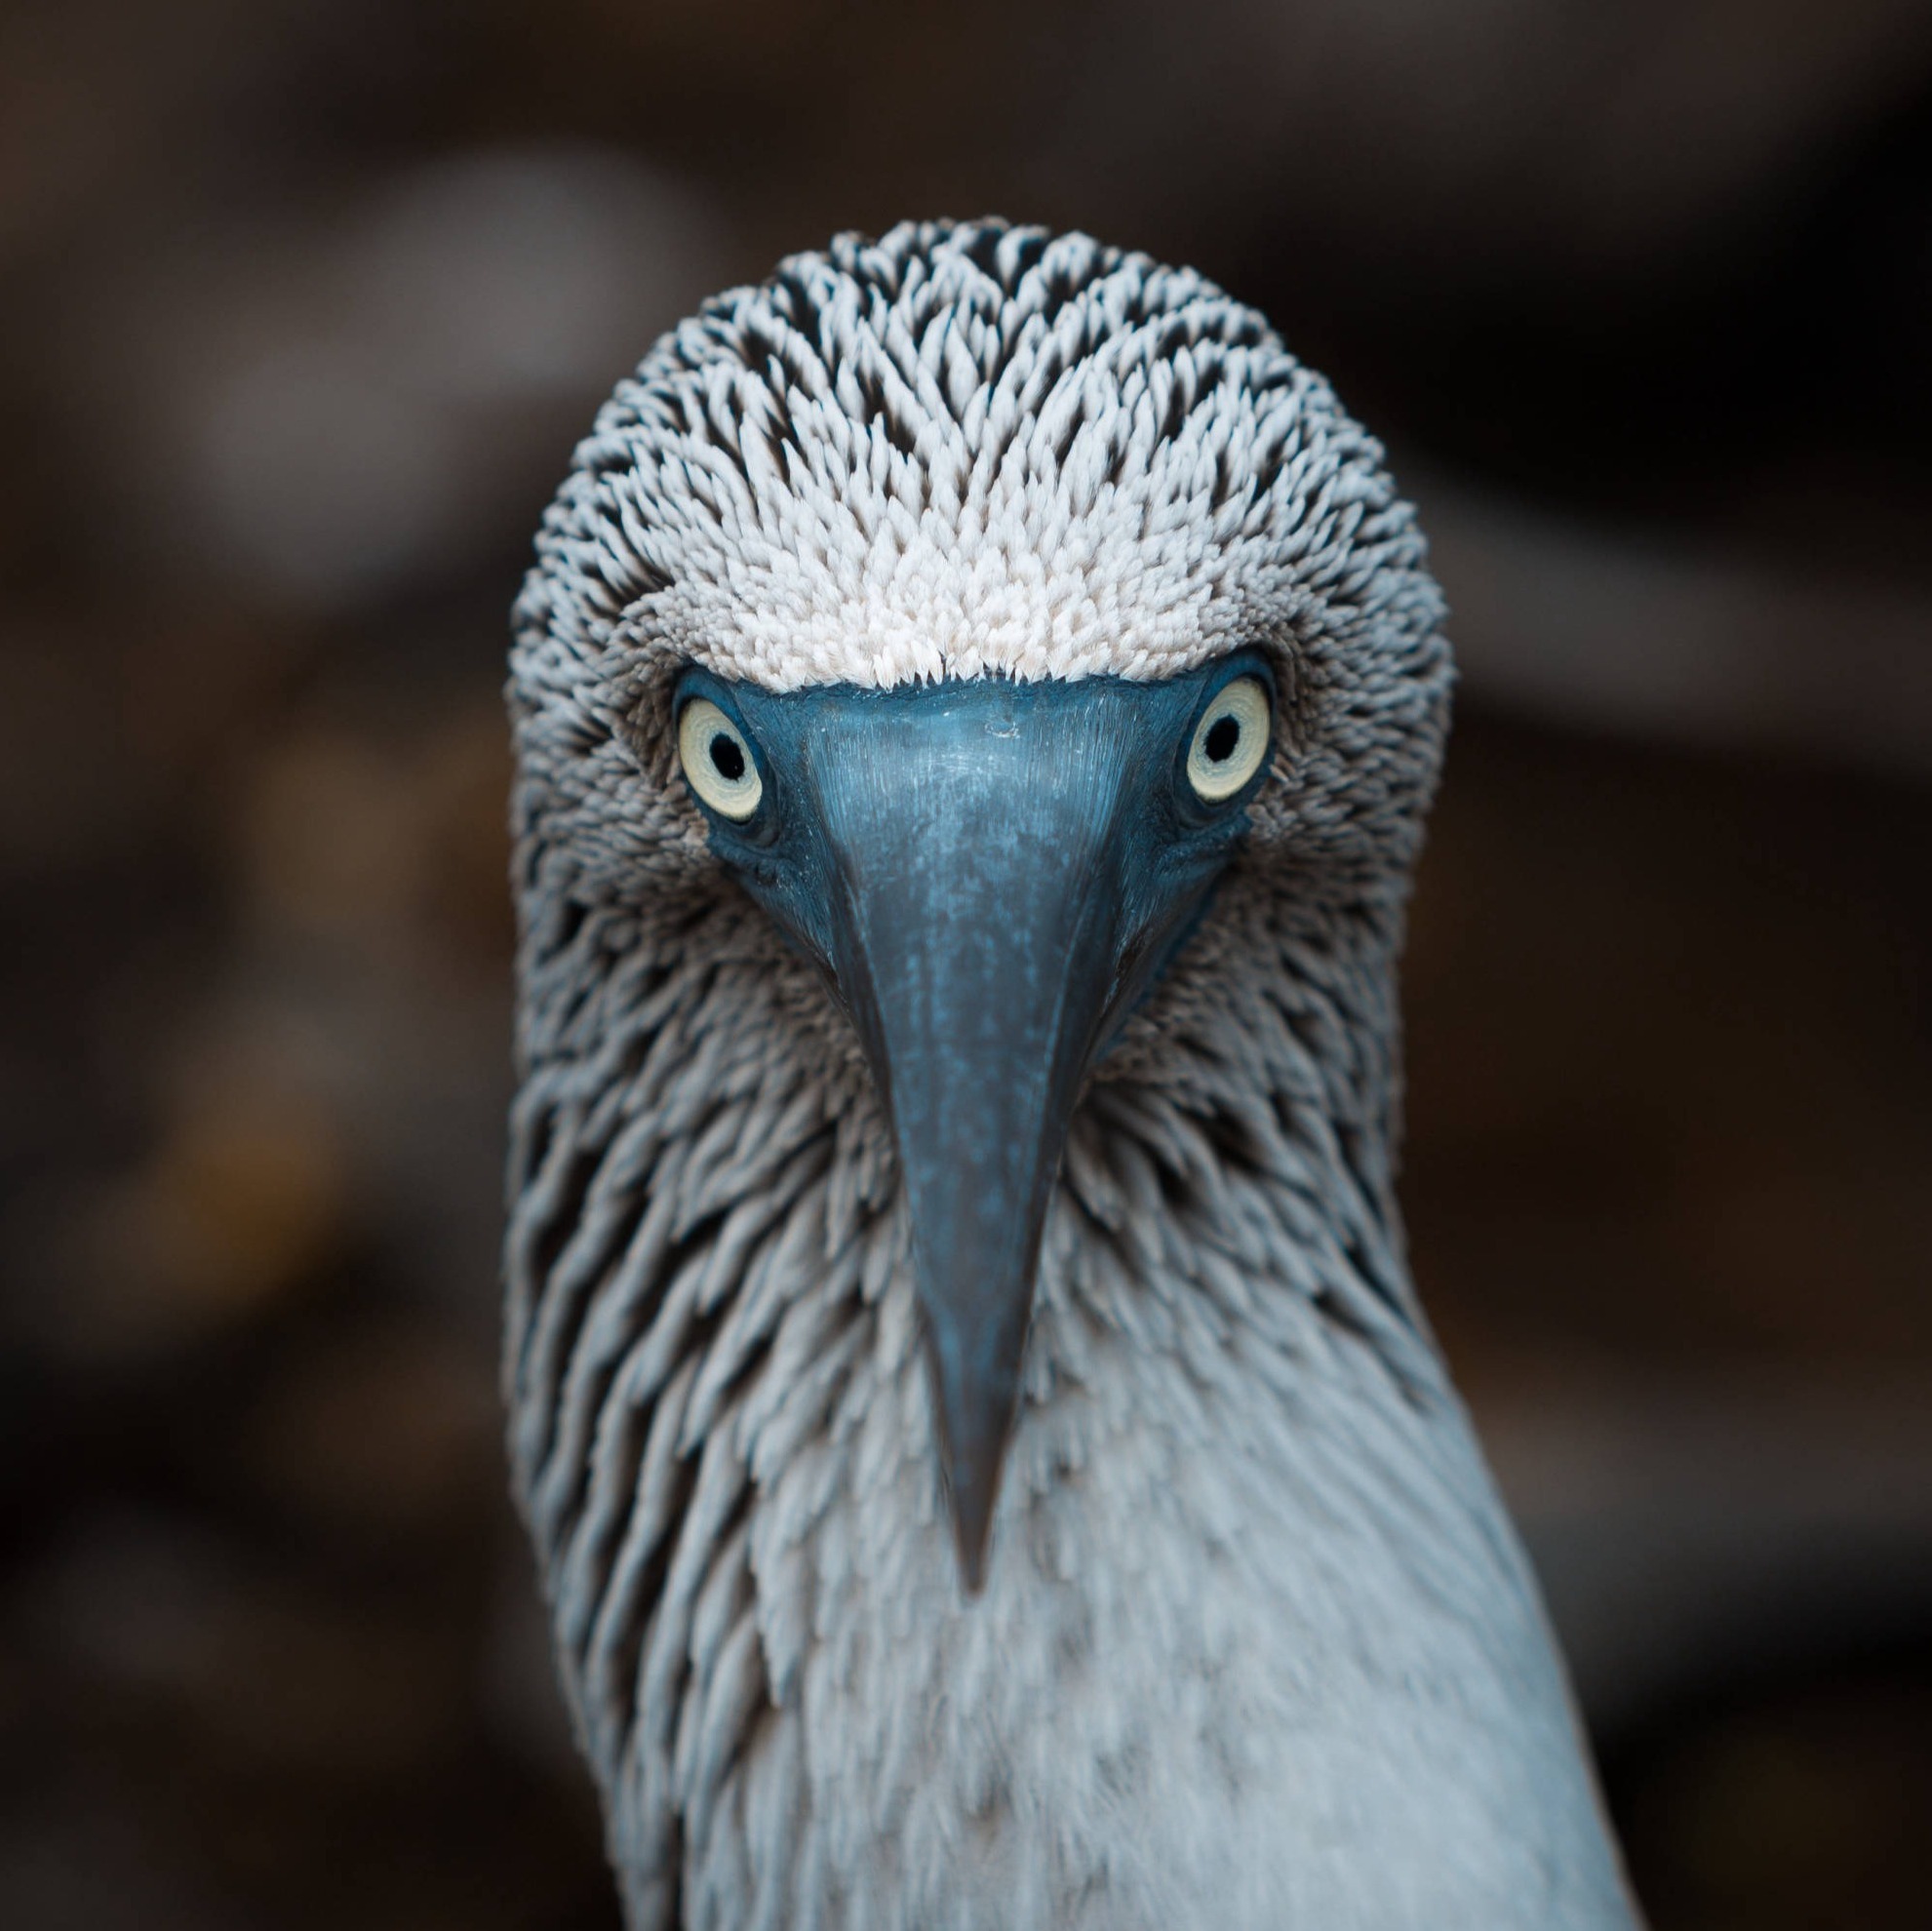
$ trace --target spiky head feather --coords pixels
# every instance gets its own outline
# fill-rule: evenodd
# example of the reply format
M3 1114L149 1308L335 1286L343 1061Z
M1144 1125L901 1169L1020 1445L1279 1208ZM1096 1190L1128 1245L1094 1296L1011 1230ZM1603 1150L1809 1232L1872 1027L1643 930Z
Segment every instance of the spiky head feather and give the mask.
M1287 702L1280 726L1295 752L1257 814L1262 831L1301 797L1305 828L1362 834L1399 867L1435 776L1449 672L1441 604L1412 509L1394 490L1379 444L1345 414L1325 380L1295 360L1261 315L1198 275L1073 234L984 221L913 223L787 258L765 283L721 294L662 338L604 407L544 520L516 617L515 689L527 764L561 772L588 808L637 757L668 778L663 686L682 661L779 690L825 682L886 687L945 677L1161 678L1246 645L1274 651ZM675 796L640 844L610 823L627 870L655 870L698 836L696 816Z

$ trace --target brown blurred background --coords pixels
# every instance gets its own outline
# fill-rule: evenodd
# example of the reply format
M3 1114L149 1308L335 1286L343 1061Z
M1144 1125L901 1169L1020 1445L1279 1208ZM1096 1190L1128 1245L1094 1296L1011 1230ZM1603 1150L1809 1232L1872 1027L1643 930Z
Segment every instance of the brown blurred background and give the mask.
M596 400L693 299L838 228L996 209L1187 258L1259 304L1383 435L1434 535L1467 678L1412 943L1409 1205L1418 1274L1546 1575L1657 1931L1932 1926L1922 1854L1932 1803L1932 5L1904 0L999 0L969 8L820 0L12 0L0 12L0 1925L95 1931L352 1926L371 1931L614 1926L590 1806L551 1692L530 1570L504 1500L493 1380L500 1119L508 1084L500 655L530 531Z

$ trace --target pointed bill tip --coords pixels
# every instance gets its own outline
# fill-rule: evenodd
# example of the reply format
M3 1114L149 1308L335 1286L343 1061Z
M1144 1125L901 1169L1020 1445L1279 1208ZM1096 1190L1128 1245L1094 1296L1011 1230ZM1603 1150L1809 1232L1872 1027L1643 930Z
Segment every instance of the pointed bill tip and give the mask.
M1014 1415L1017 1391L1011 1376L1003 1374L952 1385L940 1362L935 1362L939 1409L940 1458L960 1577L966 1596L973 1598L982 1594L1007 1441Z
M960 1578L965 1593L968 1598L979 1596L983 1590L994 1497L989 1483L975 1483L965 1494L957 1481L949 1487L949 1501ZM997 1485L997 1468L993 1479Z

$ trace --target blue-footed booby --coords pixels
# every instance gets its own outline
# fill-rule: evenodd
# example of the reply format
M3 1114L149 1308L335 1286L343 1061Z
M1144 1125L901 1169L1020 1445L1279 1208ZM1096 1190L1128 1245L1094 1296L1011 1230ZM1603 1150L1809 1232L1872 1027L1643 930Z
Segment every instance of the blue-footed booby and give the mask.
M1411 868L1442 750L1451 671L1439 593L1379 448L1258 315L1197 274L1070 235L984 220L844 237L713 300L659 340L603 409L544 520L514 621L515 873L521 926L504 1361L515 1482L551 1606L557 1660L632 1931L820 1926L825 1931L1627 1931L1636 1922L1539 1594L1415 1297L1392 1183L1400 1086L1396 967Z

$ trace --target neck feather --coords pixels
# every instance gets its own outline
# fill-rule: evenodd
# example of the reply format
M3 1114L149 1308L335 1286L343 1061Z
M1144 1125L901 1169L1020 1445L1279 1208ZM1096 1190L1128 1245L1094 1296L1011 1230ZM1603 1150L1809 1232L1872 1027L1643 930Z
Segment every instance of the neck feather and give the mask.
M717 1806L750 1775L782 1776L785 1748L753 1743L800 1695L837 1650L840 1616L869 1628L887 1590L956 1617L894 1161L856 1046L817 982L734 894L669 901L648 913L582 909L552 892L526 928L522 1090L513 1122L506 1368L516 1478L553 1602L562 1675L607 1802L636 1922L654 1922L661 1889L726 1827ZM1426 1601L1512 1681L1528 1654L1538 1700L1564 1703L1530 1585L1413 1297L1391 1183L1398 1075L1393 971L1400 907L1378 898L1353 918L1308 919L1258 890L1234 891L1148 1012L1134 1020L1078 1114L1045 1238L1022 1409L1003 1494L990 1590L1090 1591L1082 1626L1093 1642L1111 1547L1081 1516L1080 1468L1095 1454L1138 1458L1148 1510L1174 1502L1160 1471L1174 1458L1238 1470L1199 1514L1293 1516L1274 1543L1340 1578L1388 1570L1392 1634ZM1001 1614L990 1600L958 1639L980 1642ZM1203 1547L1239 1527L1203 1518Z

